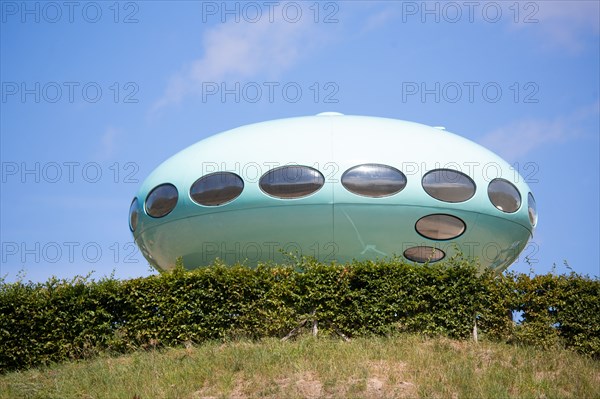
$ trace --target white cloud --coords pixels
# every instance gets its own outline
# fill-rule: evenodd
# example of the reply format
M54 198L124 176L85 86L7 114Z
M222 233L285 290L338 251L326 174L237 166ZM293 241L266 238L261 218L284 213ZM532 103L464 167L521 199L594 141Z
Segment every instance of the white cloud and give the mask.
M120 134L119 130L109 125L104 131L100 137L95 155L98 159L108 159L115 155L117 147L117 139Z
M479 141L483 145L493 150L506 159L512 161L519 159L535 150L548 145L556 144L580 137L584 134L580 126L582 121L592 118L597 119L600 112L600 103L597 102L589 106L581 108L569 115L556 118L552 120L532 119L521 120L495 129L484 135Z
M397 6L388 6L371 14L366 17L361 33L366 33L372 30L376 30L384 27L390 23L399 19L401 15L401 11Z
M280 20L270 21L265 17L256 23L240 22L242 23L230 22L219 25L206 31L202 39L203 56L189 63L170 79L165 93L153 106L154 111L167 105L180 102L186 96L199 93L203 82L220 82L226 79L232 81L264 75L272 79L276 78L291 67L317 47L327 41L318 25L305 18L295 23Z
M504 158L512 161L518 159L534 150L542 145L554 142L559 142L566 139L574 132L568 129L562 120L547 121L536 119L529 119L515 122L506 126L500 127L486 134L480 141L485 146L496 152Z
M537 28L543 43L543 47L548 50L565 49L572 53L578 53L585 49L584 36L589 34L596 35L600 34L600 2L594 0L590 1L549 1L533 2L526 0L521 0L519 19L521 23L510 25L516 29ZM526 19L539 21L534 23L522 23Z

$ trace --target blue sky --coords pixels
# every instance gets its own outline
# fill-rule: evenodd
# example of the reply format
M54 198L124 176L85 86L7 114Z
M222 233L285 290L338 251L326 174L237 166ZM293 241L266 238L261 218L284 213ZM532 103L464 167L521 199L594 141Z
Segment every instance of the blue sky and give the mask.
M527 180L536 197L540 219L534 238L511 270L529 272L528 255L537 274L550 271L555 263L560 273L565 259L573 270L583 274L600 275L599 257L600 13L598 1L420 2L401 1L289 2L34 2L1 1L0 63L1 83L0 135L2 170L1 193L1 275L14 282L20 272L33 281L87 274L128 278L154 274L133 244L127 221L128 207L142 180L167 157L207 136L249 123L329 111L403 119L445 128L492 149L516 167Z

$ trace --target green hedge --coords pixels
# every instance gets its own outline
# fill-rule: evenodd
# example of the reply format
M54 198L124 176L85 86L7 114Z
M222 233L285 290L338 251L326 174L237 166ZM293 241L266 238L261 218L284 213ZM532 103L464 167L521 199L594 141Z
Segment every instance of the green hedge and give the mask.
M123 353L140 348L177 345L214 339L284 337L304 320L318 320L320 331L335 331L350 337L405 332L447 336L462 339L470 337L476 316L479 333L490 339L541 346L561 345L600 358L600 280L574 274L529 276L515 273L498 276L489 273L479 274L475 265L459 256L444 262L421 265L408 264L398 259L327 265L304 258L289 266L262 265L256 268L217 264L185 272L181 266L171 273L123 281L108 278L98 281L81 278L67 281L52 279L44 283L0 283L0 372L31 367L52 362L91 357L101 352ZM514 312L522 312L522 322L514 324L509 316Z

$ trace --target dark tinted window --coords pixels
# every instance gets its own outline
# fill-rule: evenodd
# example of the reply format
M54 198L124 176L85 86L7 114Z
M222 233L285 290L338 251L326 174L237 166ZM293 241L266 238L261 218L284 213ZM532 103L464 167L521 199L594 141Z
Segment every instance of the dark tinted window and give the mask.
M418 220L415 226L418 233L427 238L438 240L445 240L455 238L461 235L465 231L466 227L465 223L460 219L454 216L443 214L432 214L424 217Z
M446 169L439 169L428 172L422 179L422 184L425 191L432 197L445 202L462 202L471 198L475 192L475 184L472 179L463 173L457 171Z
M158 218L167 215L173 210L177 203L178 197L178 192L175 186L167 183L158 186L153 189L147 197L145 207L146 207L146 211L150 216Z
M418 246L416 247L412 247L408 249L404 252L404 257L412 261L421 263L438 261L444 258L445 253L439 249L431 247L425 246Z
M324 184L324 178L322 174L315 169L305 166L286 166L274 169L264 174L261 178L259 184L261 189L267 194L274 197L287 199L304 197L318 191Z
M344 187L351 192L359 195L371 197L382 197L392 195L401 191L406 185L407 181L405 175L400 171L390 166L374 164L365 164L351 168L344 173L341 180Z
M513 184L506 180L502 179L493 179L488 186L488 196L493 205L498 209L509 214L515 212L519 209L521 202L521 197L517 188Z
M201 205L210 206L216 206L224 204L233 200L241 194L244 188L244 182L238 175L228 172L217 172L200 178L194 182L190 189L190 195L193 200Z
M131 231L135 231L136 227L137 227L138 217L138 201L137 197L135 198L134 198L130 206L129 213L129 226Z
M538 216L537 212L536 203L532 193L528 193L528 212L530 221L533 227L537 225Z

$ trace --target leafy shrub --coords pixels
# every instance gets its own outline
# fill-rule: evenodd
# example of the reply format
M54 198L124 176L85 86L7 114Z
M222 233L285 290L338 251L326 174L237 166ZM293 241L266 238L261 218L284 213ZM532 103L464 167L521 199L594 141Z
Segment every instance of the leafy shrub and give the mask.
M458 256L443 262L421 265L408 264L399 259L332 264L323 264L311 259L298 259L289 265L229 266L219 262L207 267L185 272L181 264L171 273L123 281L107 278L97 281L80 277L70 280L51 279L44 283L0 281L0 372L27 368L52 362L90 357L102 352L124 353L135 349L177 345L214 339L283 337L304 321L318 320L321 331L334 331L349 336L379 335L409 332L458 338L469 338L475 317L480 333L490 339L547 347L563 345L588 355L600 357L600 280L574 274L530 276L510 273L498 277L490 272L480 273L473 262ZM523 321L515 324L510 317L515 312L523 312Z

